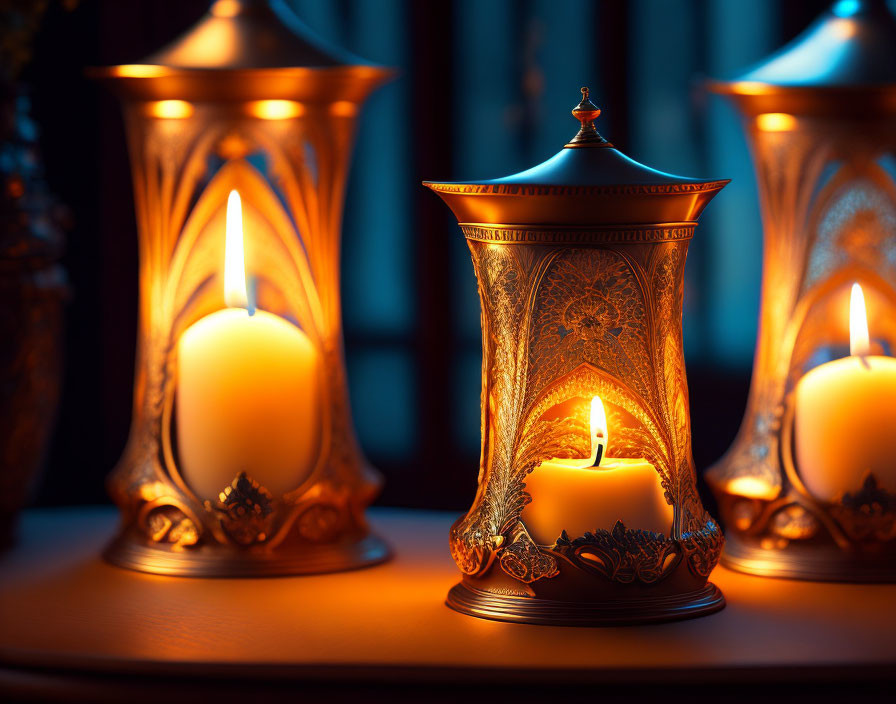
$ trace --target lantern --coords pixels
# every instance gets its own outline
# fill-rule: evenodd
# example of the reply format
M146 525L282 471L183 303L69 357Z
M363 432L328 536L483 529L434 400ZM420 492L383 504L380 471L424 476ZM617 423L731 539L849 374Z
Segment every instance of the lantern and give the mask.
M343 358L339 284L340 227L344 186L357 115L364 98L387 78L389 72L343 55L312 38L281 1L217 0L195 28L140 64L117 66L98 72L122 98L132 165L139 234L139 332L132 429L124 455L108 485L123 514L123 529L105 556L115 564L146 571L181 575L228 576L317 572L352 568L380 561L388 555L385 545L368 531L363 514L381 482L361 454L352 428Z
M426 184L448 204L459 221L471 251L482 307L482 447L478 488L472 509L451 528L450 546L464 579L449 592L448 604L456 610L481 617L518 622L577 625L657 621L697 616L723 608L723 596L707 579L717 561L723 541L721 530L700 504L693 465L681 324L685 254L700 212L726 181L705 182L655 171L624 156L598 134L593 122L600 112L582 88L583 100L573 111L582 129L555 157L527 171L493 181Z
M896 361L892 357L896 340L896 21L883 2L838 2L789 46L734 82L713 84L716 91L730 96L744 118L758 176L765 238L760 322L750 397L740 431L730 451L707 473L730 538L722 560L731 567L762 575L835 580L892 580L896 573Z

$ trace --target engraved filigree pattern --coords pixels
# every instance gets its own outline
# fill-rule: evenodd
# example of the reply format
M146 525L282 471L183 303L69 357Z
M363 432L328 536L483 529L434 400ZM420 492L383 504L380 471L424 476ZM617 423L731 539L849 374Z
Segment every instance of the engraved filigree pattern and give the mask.
M677 542L668 539L661 534L643 530L627 528L618 520L610 531L602 529L587 533L582 537L570 539L564 530L552 549L585 571L595 572L612 581L623 583L640 582L646 584L657 582L669 573L676 563L679 548Z
M715 182L656 184L617 184L590 186L562 185L483 184L462 184L450 183L428 184L431 189L437 192L472 194L494 194L528 196L551 195L583 196L606 195L659 195L685 193L700 193L718 190L727 184L726 180Z
M461 228L468 240L502 243L590 244L623 243L648 243L691 239L696 224L676 226L634 229L597 229L581 230L572 228L562 229L517 228L501 226L480 227L476 225L462 224Z
M560 253L549 266L539 287L534 305L533 337L530 347L532 382L528 392L532 395L581 364L586 363L603 369L614 378L623 379L644 399L653 400L649 371L651 366L646 358L648 326L647 313L642 291L631 264L618 252L605 249L568 249Z
M704 513L704 523L700 529L684 533L681 539L681 545L686 560L691 570L696 574L702 577L708 577L711 572L719 561L724 543L724 536L719 526L708 514Z
M539 549L520 523L516 529L510 544L501 551L500 558L500 566L507 574L524 583L530 583L543 578L551 578L558 574L557 562L552 555Z
M496 562L507 575L526 583L556 576L558 568L549 548L535 546L519 518L530 498L525 489L526 475L550 457L580 456L587 452L588 432L585 418L549 418L550 409L572 399L602 397L612 430L608 452L620 457L644 457L656 467L669 503L674 506L680 530L702 531L709 520L700 504L692 461L680 323L686 239L656 237L649 240L621 237L601 247L543 246L553 238L542 229L536 244L521 236L511 245L481 235L486 226L466 227L480 294L483 336L482 450L479 485L472 509L451 528L452 555L464 574L481 575ZM618 526L614 531L599 531L588 539L592 557L602 550L600 560L567 550L566 561L615 582L656 582L677 565L678 540ZM718 558L715 542L692 540L691 552L709 549L700 566L714 565Z
M474 508L452 528L452 549L459 566L465 573L475 574L491 563L492 538L509 533L529 499L514 463L516 452L516 432L522 417L527 370L525 350L529 332L531 311L528 300L546 263L554 255L544 248L521 246L509 248L495 248L475 242L469 242L481 295L483 331L483 449L479 488Z

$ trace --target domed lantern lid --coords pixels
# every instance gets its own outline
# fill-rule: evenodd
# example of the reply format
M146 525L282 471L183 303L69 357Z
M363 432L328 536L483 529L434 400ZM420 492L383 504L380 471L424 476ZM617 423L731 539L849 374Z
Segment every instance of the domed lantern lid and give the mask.
M600 135L593 122L602 112L590 99L588 88L582 88L582 100L571 112L581 124L578 133L555 156L528 170L502 178L473 182L423 182L448 204L461 224L550 225L595 227L617 225L686 223L695 221L708 202L728 181L707 181L673 175L650 168L626 156Z
M777 111L803 113L863 114L870 110L896 112L896 19L885 0L838 0L799 36L774 54L732 80L710 82L714 92L732 95L747 114Z
M226 100L288 99L306 102L341 100L360 103L371 90L389 78L393 71L369 63L316 37L295 15L284 0L214 0L206 14L180 37L140 62L94 70L93 75L105 79L114 79L123 94L145 99Z

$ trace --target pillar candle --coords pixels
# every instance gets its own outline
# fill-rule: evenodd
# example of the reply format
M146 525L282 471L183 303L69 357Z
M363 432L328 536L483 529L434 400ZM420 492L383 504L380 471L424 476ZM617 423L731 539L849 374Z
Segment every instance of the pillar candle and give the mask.
M523 509L522 520L533 540L538 544L552 545L564 529L572 539L599 529L610 530L619 519L629 529L641 529L669 535L672 527L673 507L666 502L659 475L653 465L645 459L602 457L603 449L607 444L608 432L602 404L598 397L593 398L591 417L591 456L586 459L553 459L542 463L526 477L526 490L533 500Z
M896 493L896 358L868 355L869 345L864 299L861 289L856 283L852 289L850 312L851 356L820 365L801 378L795 389L795 421L794 442L796 466L803 484L814 497L826 501L834 500L845 492L859 491L867 472L872 472L881 486Z
M225 301L230 307L211 313L190 326L180 337L177 347L177 381L176 406L177 451L181 475L200 499L214 499L241 472L245 472L276 496L297 487L311 474L319 447L319 354L303 330L280 316L248 307L243 258L240 196L233 190L228 201L225 259Z

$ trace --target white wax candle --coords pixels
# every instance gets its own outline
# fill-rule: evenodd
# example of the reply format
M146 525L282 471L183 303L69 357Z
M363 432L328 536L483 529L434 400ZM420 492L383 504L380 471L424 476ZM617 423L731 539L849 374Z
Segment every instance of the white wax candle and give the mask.
M851 356L824 364L811 370L797 383L794 402L795 426L795 460L800 477L808 492L819 500L830 501L847 492L853 493L860 489L867 473L873 473L879 484L890 491L896 491L896 358L869 355L870 345L864 294L857 282L851 289L849 321Z
M571 538L580 537L586 532L598 529L611 529L617 520L621 520L627 528L649 530L669 536L672 528L673 508L665 500L660 478L654 466L644 459L616 459L606 458L598 468L579 468L553 462L541 463L526 479L526 489L533 501L523 510L522 520L532 538L537 544L551 545L565 529Z
M240 194L232 190L227 201L224 272L224 299L229 308L211 313L190 326L178 340L176 410L178 460L181 475L200 499L214 500L243 471L276 496L297 488L313 470L319 448L319 354L305 333L286 319L261 310L249 313L246 284Z
M177 445L181 472L189 486L201 499L214 499L242 470L275 495L297 488L313 469L319 442L318 397L318 353L304 332L284 318L259 310L250 316L246 309L230 308L217 311L197 321L184 332L178 343L177 425Z
M881 486L896 493L896 358L880 356L850 356L824 364L809 371L797 384L795 394L795 459L800 478L812 496L830 502L845 492L858 492L867 472L871 471Z
M590 457L583 459L554 459L542 463L526 477L526 490L533 500L523 509L522 520L534 542L544 545L552 545L564 529L572 539L598 529L610 529L620 520L627 528L647 530L670 536L674 510L665 500L660 478L653 465L644 459L615 459L602 456L608 441L608 429L603 405L599 397L593 397L591 405L590 424L591 446Z

